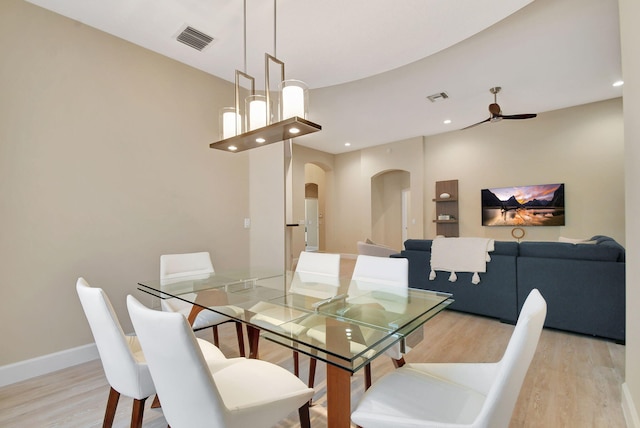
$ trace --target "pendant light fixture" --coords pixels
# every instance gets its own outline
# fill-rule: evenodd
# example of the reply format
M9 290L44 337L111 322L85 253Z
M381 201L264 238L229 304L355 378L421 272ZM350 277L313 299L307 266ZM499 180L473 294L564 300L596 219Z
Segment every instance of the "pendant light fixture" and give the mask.
M285 80L284 63L275 57L276 39L276 0L274 0L274 56L265 53L265 90L264 95L255 93L255 78L246 73L246 0L244 0L244 72L236 69L235 74L235 107L226 107L221 110L219 120L220 140L210 144L210 148L233 152L239 152L312 133L321 130L321 126L317 124L307 120L308 104L308 88L304 83L298 80ZM280 67L280 82L276 100L271 89L270 69L272 64ZM249 83L249 95L242 103L240 79L245 78Z

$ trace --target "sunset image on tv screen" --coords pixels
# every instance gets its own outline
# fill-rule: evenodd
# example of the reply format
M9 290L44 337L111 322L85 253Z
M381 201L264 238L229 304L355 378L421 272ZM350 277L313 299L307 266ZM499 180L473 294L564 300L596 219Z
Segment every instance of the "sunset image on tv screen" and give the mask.
M482 226L565 226L564 184L545 184L541 185L482 189L481 193L482 215Z

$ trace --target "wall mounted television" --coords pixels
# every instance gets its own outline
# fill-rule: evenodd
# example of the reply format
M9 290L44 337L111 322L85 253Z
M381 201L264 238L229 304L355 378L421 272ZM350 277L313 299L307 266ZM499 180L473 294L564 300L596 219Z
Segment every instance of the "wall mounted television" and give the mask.
M482 226L565 226L565 216L564 183L559 184L550 184L481 189L482 221Z

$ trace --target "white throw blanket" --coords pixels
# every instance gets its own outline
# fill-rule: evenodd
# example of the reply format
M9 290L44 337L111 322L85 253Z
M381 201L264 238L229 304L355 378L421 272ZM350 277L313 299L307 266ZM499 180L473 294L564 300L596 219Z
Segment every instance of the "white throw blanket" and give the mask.
M431 252L431 268L429 279L434 280L436 276L436 270L451 272L449 281L454 282L457 278L456 271L461 272L473 272L472 283L477 285L480 281L479 272L486 273L486 262L491 260L489 252L494 250L494 240L486 238L437 238L432 241Z

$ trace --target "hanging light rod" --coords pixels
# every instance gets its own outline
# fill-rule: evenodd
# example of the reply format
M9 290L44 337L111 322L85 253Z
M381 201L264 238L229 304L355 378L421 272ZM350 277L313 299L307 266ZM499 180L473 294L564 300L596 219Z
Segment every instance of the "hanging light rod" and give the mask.
M235 71L235 107L226 107L222 109L220 116L220 140L210 144L210 148L233 152L239 152L255 148L320 131L321 126L306 119L308 107L308 89L304 83L296 80L285 80L285 63L265 52L265 96L256 94L255 87L255 79L246 72L246 0L244 0L244 43L245 71ZM280 93L277 101L272 99L271 80L269 71L271 62L280 67ZM246 99L246 104L241 102L241 77L249 81L249 95ZM274 56L276 50L276 1L274 0ZM277 102L277 108L273 108ZM245 104L243 110L241 104Z

